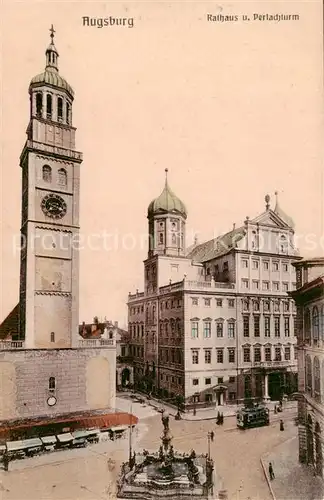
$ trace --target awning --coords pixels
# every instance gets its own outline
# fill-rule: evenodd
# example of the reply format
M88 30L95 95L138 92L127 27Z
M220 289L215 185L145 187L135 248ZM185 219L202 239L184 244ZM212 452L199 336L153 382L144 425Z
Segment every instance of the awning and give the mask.
M74 439L83 438L85 438L89 436L88 431L84 430L86 431L81 430L77 430L77 431L72 432L72 435Z
M57 434L57 438L59 442L63 443L71 441L74 439L71 433L66 433L58 435Z
M40 438L31 438L33 439L28 439L23 441L23 442L27 448L37 447L38 446L42 446L42 442Z
M91 436L98 434L100 434L100 429L89 429L91 430L87 430L88 435Z
M128 426L115 426L117 427L112 427L111 426L110 431L115 432L120 432L124 431L128 429Z
M45 437L41 437L41 441L45 444L55 444L57 441L56 436L43 436Z

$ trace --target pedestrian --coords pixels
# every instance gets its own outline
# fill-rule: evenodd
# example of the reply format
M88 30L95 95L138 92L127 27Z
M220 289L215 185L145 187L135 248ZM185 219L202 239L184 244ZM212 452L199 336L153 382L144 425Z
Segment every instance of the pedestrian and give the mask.
M275 479L275 477L272 464L270 461L268 469L269 471L270 480L271 480Z
M222 426L224 422L224 417L222 412L220 416L220 422Z
M4 471L8 471L9 467L9 457L7 452L6 450L3 456Z
M214 440L214 431L211 431L210 435L211 439L211 442L215 441Z
M278 406L274 405L274 414L277 414L277 407Z
M282 419L280 421L280 431L284 431L284 423Z

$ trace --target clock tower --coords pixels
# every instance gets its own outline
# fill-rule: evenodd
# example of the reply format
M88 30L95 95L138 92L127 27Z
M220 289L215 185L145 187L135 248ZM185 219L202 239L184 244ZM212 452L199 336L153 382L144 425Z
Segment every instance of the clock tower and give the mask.
M54 30L52 25L50 32L51 41L46 51L46 64L44 72L34 77L29 85L30 105L30 118L27 130L27 139L20 158L20 165L22 169L21 267L20 272L20 323L19 338L25 340L25 347L34 349L47 348L67 348L76 347L78 335L79 258L78 254L79 232L79 185L82 154L75 150L75 128L73 127L72 114L74 95L73 89L59 73L58 64L59 55L54 43Z

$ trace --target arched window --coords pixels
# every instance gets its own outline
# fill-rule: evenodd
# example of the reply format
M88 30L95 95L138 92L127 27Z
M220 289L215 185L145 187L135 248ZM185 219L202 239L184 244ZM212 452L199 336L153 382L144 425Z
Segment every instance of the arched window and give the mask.
M313 385L312 382L312 361L309 355L307 355L306 358L306 392L308 392L311 396L312 394Z
M43 101L42 93L39 93L39 91L36 95L36 116L41 117L42 115L42 109L43 105L42 101Z
M58 97L57 102L57 115L58 121L62 121L63 119L63 99L60 97Z
M56 386L56 382L55 377L50 377L49 380L49 390L55 390Z
M312 312L312 334L313 340L318 340L319 338L319 317L318 308L315 306L314 305Z
M311 327L310 310L308 309L306 309L304 313L304 336L305 342L309 342L311 337Z
M59 169L58 174L58 184L61 186L66 186L67 184L67 174L66 170L62 168L63 169Z
M285 235L281 235L279 244L279 248L280 252L285 252L287 249L287 239Z
M71 107L69 103L67 101L66 106L66 118L67 124L71 124Z
M159 236L159 240L160 244L163 244L164 238L163 237L163 233L160 233Z
M44 165L42 168L42 173L43 181L47 182L51 182L52 180L52 170L50 166L48 165Z
M50 340L51 342L55 342L55 332L51 332L50 335Z
M46 105L46 115L48 119L51 119L52 117L52 96L49 94L47 94Z
M321 380L320 367L320 363L318 357L315 357L314 360L314 396L316 400L320 402L321 400Z

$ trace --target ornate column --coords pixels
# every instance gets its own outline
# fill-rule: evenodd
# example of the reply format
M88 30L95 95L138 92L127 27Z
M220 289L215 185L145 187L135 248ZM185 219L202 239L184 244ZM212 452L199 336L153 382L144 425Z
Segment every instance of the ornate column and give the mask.
M269 396L268 379L268 375L269 374L265 373L264 378L264 399L265 401L269 401L270 400Z

